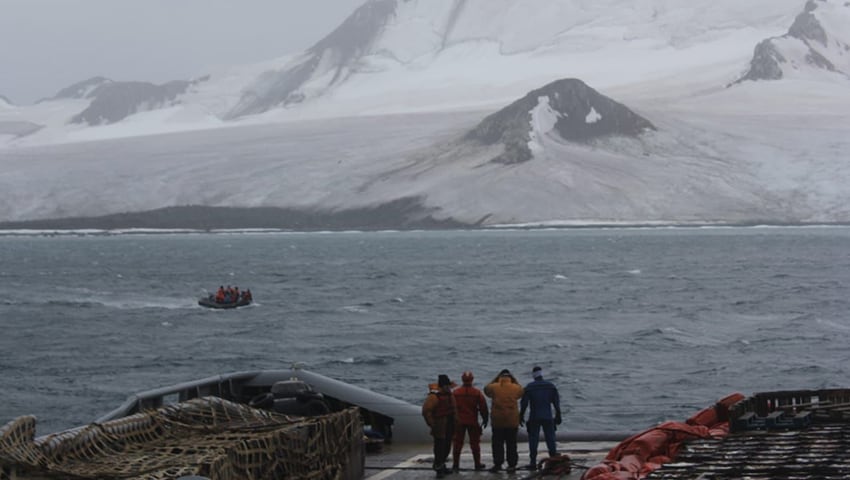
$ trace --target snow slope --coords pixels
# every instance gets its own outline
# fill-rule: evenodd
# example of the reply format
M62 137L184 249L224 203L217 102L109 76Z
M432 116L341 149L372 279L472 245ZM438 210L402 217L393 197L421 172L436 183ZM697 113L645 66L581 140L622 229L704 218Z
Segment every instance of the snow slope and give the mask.
M676 0L602 1L572 0L537 0L531 4L509 0L371 0L351 15L342 25L302 54L261 64L234 68L227 72L198 72L198 79L212 75L172 101L140 109L141 121L130 115L125 120L130 128L95 127L83 134L67 122L90 105L54 106L54 110L68 110L65 121L43 123L40 112L22 106L20 113L27 120L45 127L36 138L17 139L15 145L30 145L107 138L223 126L233 123L257 123L357 115L499 108L534 89L561 77L579 78L601 90L677 76L682 88L693 89L702 77L692 75L694 69L713 69L724 84L738 78L756 43L766 38L784 33L802 8L801 0L696 0L684 3ZM145 115L156 106L169 111L160 115Z
M814 0L815 10L801 0L689 0L590 1L586 0L372 0L327 37L302 54L220 72L194 84L165 107L136 113L108 126L69 125L68 120L92 105L86 98L61 98L33 105L0 107L0 122L25 122L42 127L29 133L0 136L0 221L99 215L191 204L250 207L272 206L331 211L380 205L403 198L415 198L438 216L475 224L535 223L850 222L850 194L844 186L850 178L850 90L847 78L836 71L806 69L807 75L786 74L775 82L732 82L746 75L756 45L794 30L802 12L812 14L827 34L829 50L816 50L837 67L847 55L839 47L850 27L842 1ZM634 135L613 135L607 131L591 140L573 138L557 125L569 117L589 129L602 128L612 115L596 103L574 111L561 110L554 96L528 93L565 78L576 78L655 127ZM532 153L521 161L493 162L506 150L506 143L469 142L469 135L490 115L525 98L515 115L522 135L511 140Z
M850 79L850 2L843 0L810 0L806 3L805 11L798 15L786 34L765 40L757 45L750 69L741 80L775 80L783 78L803 78L836 74Z

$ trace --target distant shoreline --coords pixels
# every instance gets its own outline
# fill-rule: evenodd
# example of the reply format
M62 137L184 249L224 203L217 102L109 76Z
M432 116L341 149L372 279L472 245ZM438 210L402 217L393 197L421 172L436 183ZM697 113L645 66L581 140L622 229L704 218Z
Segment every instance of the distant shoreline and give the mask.
M11 229L0 226L0 237L24 237L28 236L57 237L92 237L150 235L275 235L366 233L394 233L440 231L499 232L524 231L562 231L617 230L692 230L751 229L836 228L848 228L850 224L837 224L813 223L809 224L672 224L658 225L636 224L610 224L564 225L560 226L546 225L511 225L477 226L446 228L366 228L298 230L273 228L196 229L182 228L132 228L110 229L83 228L41 229Z
M837 222L801 223L763 221L741 222L665 222L661 221L623 222L596 220L547 221L491 225L484 225L484 219L476 223L466 223L448 219L434 219L435 211L424 208L418 198L405 198L380 206L332 211L315 211L270 207L243 208L196 206L169 207L155 210L93 217L77 217L0 223L0 235L118 235L123 234L274 233L345 232L441 230L555 230L606 229L751 228L806 227L847 227L850 223Z
M423 207L418 198L404 198L386 204L370 207L343 209L328 211L271 207L214 207L193 205L189 206L169 207L147 211L122 213L101 216L60 218L10 222L0 222L0 232L12 230L65 231L69 230L88 231L156 230L206 232L210 231L259 230L286 231L318 231L410 229L440 229L465 228L469 225L451 220L438 220L433 217L434 211Z

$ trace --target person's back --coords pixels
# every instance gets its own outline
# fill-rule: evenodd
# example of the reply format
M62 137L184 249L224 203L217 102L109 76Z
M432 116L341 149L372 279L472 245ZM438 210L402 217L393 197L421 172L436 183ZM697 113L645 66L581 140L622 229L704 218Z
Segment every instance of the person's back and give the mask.
M524 388L524 394L522 404L530 406L530 411L529 420L553 420L553 405L558 405L560 400L558 391L554 384L539 377L527 384Z
M453 444L453 471L459 471L459 460L465 437L468 433L470 444L470 448L473 455L475 470L482 470L487 467L481 462L480 453L480 438L484 427L486 427L489 420L489 412L486 401L482 392L472 385L474 377L471 371L466 371L462 375L463 386L454 389L453 394L457 410L457 428L454 435ZM480 415L482 421L481 425L477 422Z
M453 394L457 405L458 421L462 425L478 425L478 418L480 412L486 417L488 413L488 408L483 393L475 387L470 385L464 385L453 390Z
M517 402L523 395L523 388L506 368L500 372L496 379L485 387L484 392L488 397L492 398L491 417L491 422L493 434L492 445L494 465L489 471L496 472L501 470L502 463L507 460L509 473L515 472L518 459L517 448L517 432L519 424L519 411L517 407Z
M456 407L454 397L452 393L452 384L447 375L439 375L437 385L430 385L430 392L422 406L422 415L430 429L434 442L434 462L433 467L439 479L443 477L448 473L452 471L447 469L445 463L451 450L451 446L456 418Z
M537 467L536 463L540 432L542 428L550 457L556 455L555 425L561 424L560 398L559 393L554 384L543 379L542 369L535 366L532 372L534 380L526 385L521 402L520 418L521 422L529 406L530 410L527 426L529 447L530 469L534 471Z
M523 395L523 387L517 383L515 379L509 375L500 375L498 379L485 386L484 392L488 397L492 398L491 423L492 427L505 428L516 428L519 426L518 419L519 421L517 402Z

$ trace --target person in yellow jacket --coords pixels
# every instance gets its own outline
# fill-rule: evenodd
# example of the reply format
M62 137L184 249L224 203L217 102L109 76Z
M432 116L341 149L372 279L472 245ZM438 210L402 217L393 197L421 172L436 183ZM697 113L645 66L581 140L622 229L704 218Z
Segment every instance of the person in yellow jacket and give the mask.
M494 464L488 471L495 473L501 471L502 465L507 459L507 473L515 473L518 461L517 442L517 436L519 424L519 413L518 402L522 397L524 392L523 388L509 370L503 369L492 382L485 386L484 393L492 399L491 415L492 437L492 453Z
M437 479L453 472L445 466L451 449L453 434L457 416L457 410L455 400L452 391L454 385L447 375L439 375L437 384L430 385L430 392L422 407L422 414L426 423L430 428L430 432L433 438L434 462L433 467L436 472Z

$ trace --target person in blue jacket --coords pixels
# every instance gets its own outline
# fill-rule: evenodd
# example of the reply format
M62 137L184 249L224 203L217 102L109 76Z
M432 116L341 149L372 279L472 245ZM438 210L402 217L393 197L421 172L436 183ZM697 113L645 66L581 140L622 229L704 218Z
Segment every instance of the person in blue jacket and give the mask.
M527 424L530 463L528 467L531 471L537 469L537 453L541 427L543 431L550 458L557 455L555 432L555 426L562 423L561 414L559 392L553 383L543 379L542 367L535 366L532 371L533 381L526 385L521 401L520 418L520 425ZM530 405L530 411L528 421L524 420L525 412Z

